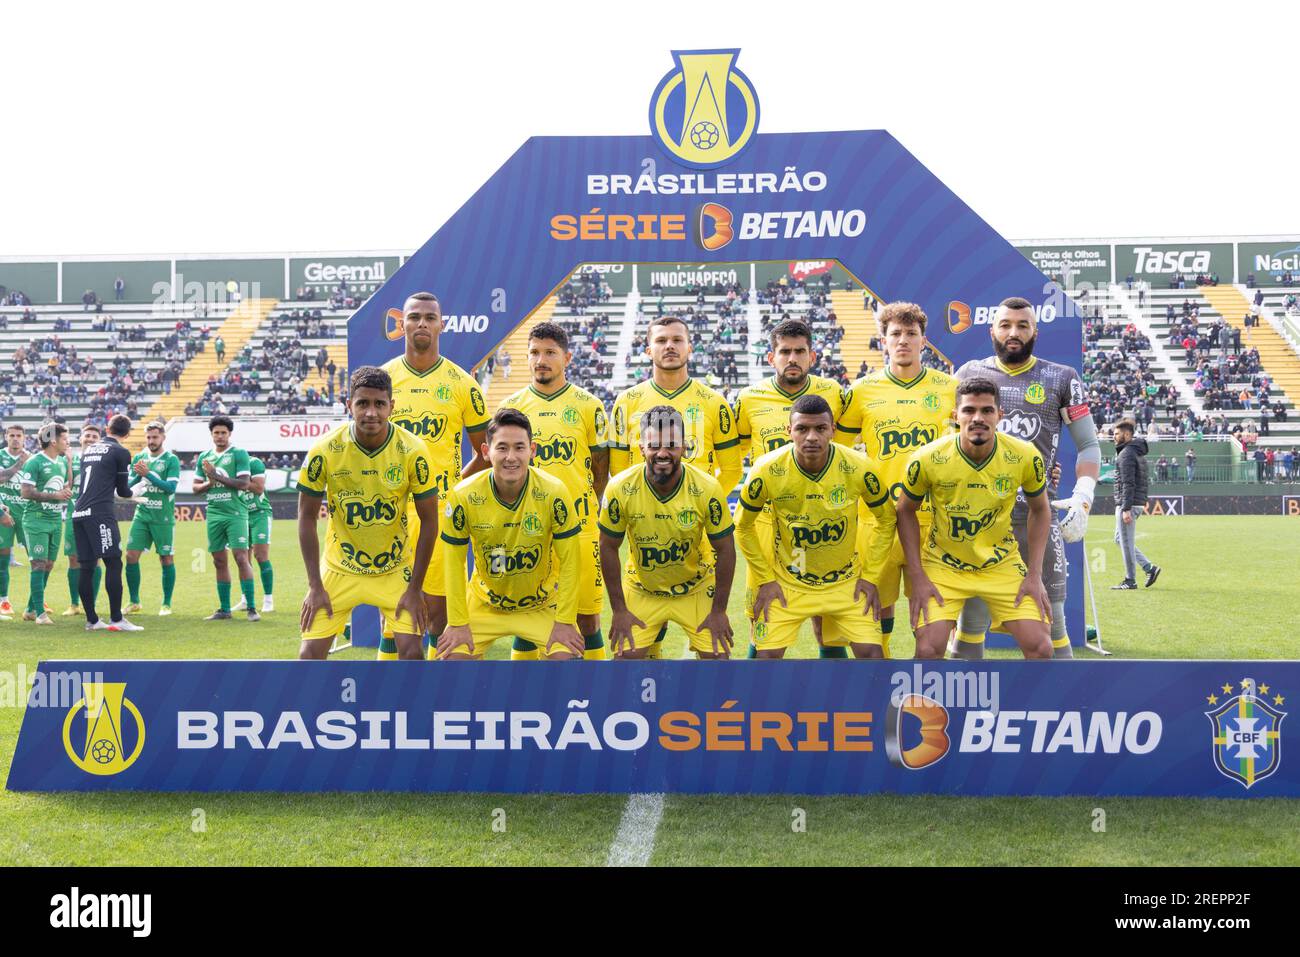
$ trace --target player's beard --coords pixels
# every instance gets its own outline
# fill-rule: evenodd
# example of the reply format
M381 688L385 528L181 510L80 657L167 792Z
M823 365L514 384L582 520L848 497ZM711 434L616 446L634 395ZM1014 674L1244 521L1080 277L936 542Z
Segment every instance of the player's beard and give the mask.
M684 357L679 357L674 360L666 359L652 359L653 365L657 368L664 371L677 371L687 366L688 360ZM677 364L668 364L673 361Z
M809 372L805 370L799 369L793 374L797 378L792 378L792 374L788 369L779 376L780 386L787 392L792 392L800 390L808 380Z
M671 466L666 473L659 470L655 465L663 463L658 463L652 460L651 464L650 473L651 480L657 485L666 487L671 484L677 477L679 470L679 465L676 463L667 463Z
M1019 364L1026 361L1032 357L1037 336L1036 332L1032 337L1023 341L1019 348L1014 351L1008 348L1004 342L994 339L993 344L997 358L1005 363Z

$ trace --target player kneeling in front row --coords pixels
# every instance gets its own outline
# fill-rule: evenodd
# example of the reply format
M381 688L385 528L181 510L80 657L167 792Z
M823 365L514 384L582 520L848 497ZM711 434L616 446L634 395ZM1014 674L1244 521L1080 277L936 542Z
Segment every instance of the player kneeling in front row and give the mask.
M492 467L463 480L450 491L443 512L442 542L446 546L444 567L448 626L437 641L437 660L480 660L495 639L517 636L538 646L539 659L582 659L586 645L576 626L579 575L578 536L581 525L573 512L565 484L530 464L533 450L531 426L527 416L515 409L501 408L488 423L484 452ZM466 556L471 546L475 555L472 580L466 580Z
M1054 655L1050 638L1050 602L1040 573L1052 518L1046 495L1046 471L1043 458L1032 444L998 432L1000 414L997 385L987 379L969 378L957 387L956 420L960 431L922 447L909 458L897 511L897 523L908 575L910 612L918 658L943 658L951 629L967 599L979 597L988 605L994 626L1012 635L1027 659L1050 659ZM1022 557L1011 529L1011 513L1021 488L1029 504L1028 533L1029 554ZM933 510L932 528L923 545L917 513L927 496Z
M738 542L759 583L754 603L755 639L758 658L781 658L797 639L803 622L819 615L822 620L822 641L827 647L849 646L857 658L883 658L880 632L870 628L865 616L868 609L879 615L879 597L874 584L892 541L893 523L888 491L879 478L876 466L865 454L833 443L836 424L830 405L820 396L804 395L793 403L790 419L790 444L764 455L754 463L740 498L736 519ZM878 534L872 537L867 556L860 556L856 547L859 499L877 519ZM759 515L767 504L771 505L773 546L765 551L760 540Z
M422 637L428 623L421 588L437 532L437 496L424 441L389 421L393 405L391 376L376 366L362 366L352 374L347 406L353 422L332 431L311 449L299 477L298 536L310 586L302 605L300 659L326 660L334 638L348 625L353 608L362 604L375 606L393 624L399 659L424 661ZM407 535L406 508L413 499L420 522L413 566L404 563ZM323 570L317 528L322 497L326 499L329 521Z
M645 464L633 466L609 480L599 523L602 561L613 613L610 636L615 659L646 659L661 628L674 621L687 633L691 648L701 659L729 658L733 640L727 609L736 562L732 520L726 505L726 494L713 476L681 461L685 451L685 423L680 411L665 404L651 408L641 417L639 446ZM633 588L624 595L619 567L619 547L625 536L630 537L627 570ZM706 534L716 555L716 574L703 552Z

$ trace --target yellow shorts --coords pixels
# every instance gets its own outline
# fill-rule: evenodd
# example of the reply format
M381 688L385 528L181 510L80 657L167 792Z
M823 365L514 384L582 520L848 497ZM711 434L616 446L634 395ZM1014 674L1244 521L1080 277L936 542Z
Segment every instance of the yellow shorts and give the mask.
M593 520L584 520L582 528L578 535L580 564L577 609L578 615L599 615L604 607L604 595L603 578L600 560L599 533Z
M637 649L647 648L653 645L660 629L670 622L678 624L689 638L692 651L708 653L714 651L710 632L696 630L711 612L715 589L714 579L711 574L707 581L693 592L683 596L671 597L648 594L631 585L626 589L625 598L630 612L645 623L645 629L633 627L632 635Z
M311 625L300 637L304 639L330 638L340 633L349 622L353 609L361 605L374 606L383 615L387 627L401 634L415 634L415 624L407 612L397 615L396 606L407 586L410 576L409 566L382 576L357 575L344 573L327 567L322 570L322 581L332 607L332 617L327 617L324 611L319 611Z
M517 636L532 642L536 646L540 658L548 657L547 644L556 621L556 612L554 606L510 612L500 611L470 594L467 598L469 625L474 644L473 655L477 658L483 658L493 642L501 638ZM557 643L551 650L564 653L565 649ZM468 649L458 648L457 653L468 653Z
M766 506L755 522L755 528L759 539L760 550L766 559L769 567L773 567L775 560L774 556L773 523L770 510ZM757 590L763 582L759 581L752 568L747 562L745 580L745 613L753 622L753 611Z
M444 555L445 547L440 535L436 535L434 548L422 585L422 591L426 594L445 597L444 568ZM420 526L420 522L413 503L407 509L408 532L406 553L405 557L407 564L413 567ZM386 630L386 637L392 637Z
M804 622L814 617L821 617L823 644L829 646L846 646L850 644L882 644L879 629L873 629L869 612L864 612L865 599L854 598L856 579L814 590L801 588L782 582L781 586L786 598L786 607L778 601L768 606L768 622L755 621L754 643L758 649L790 648L796 641Z
M1027 571L1025 565L1018 560L1010 560L990 568L977 571L958 571L936 562L925 562L922 567L945 601L941 607L932 598L928 603L928 621L957 621L966 600L975 597L982 598L988 606L994 630L1006 621L1027 620L1045 621L1036 602L1027 597L1016 606L1016 596ZM926 623L926 617L921 617L921 624Z

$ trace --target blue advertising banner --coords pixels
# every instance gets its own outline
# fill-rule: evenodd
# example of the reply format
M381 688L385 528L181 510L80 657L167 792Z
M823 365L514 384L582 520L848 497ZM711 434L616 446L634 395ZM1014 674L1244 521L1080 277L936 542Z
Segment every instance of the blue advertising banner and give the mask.
M1206 797L1300 797L1300 763L1282 761L1288 701L1300 687L1300 662L1023 662L789 662L775 663L658 662L573 667L507 663L398 665L376 662L92 661L43 663L35 675L7 785L10 790L627 792L863 794L880 792L979 795L1180 795Z
M1082 358L1081 320L1071 300L885 130L776 134L758 133L759 103L753 82L735 66L740 50L674 51L672 68L650 90L649 136L532 137L349 319L349 366L384 363L402 353L401 310L407 296L422 289L436 294L449 321L440 339L441 354L467 370L479 364L582 263L728 263L766 261L836 261L885 301L918 302L930 318L928 337L955 365L992 355L988 326L997 303L1012 295L1029 299L1039 319L1035 356L1079 368ZM1082 576L1073 575L1068 586L1067 625L1073 642L1084 641ZM353 621L356 644L377 644L377 618L366 613ZM1073 485L1075 450L1068 440L1058 447L1065 491ZM1069 564L1080 568L1082 546L1067 546Z

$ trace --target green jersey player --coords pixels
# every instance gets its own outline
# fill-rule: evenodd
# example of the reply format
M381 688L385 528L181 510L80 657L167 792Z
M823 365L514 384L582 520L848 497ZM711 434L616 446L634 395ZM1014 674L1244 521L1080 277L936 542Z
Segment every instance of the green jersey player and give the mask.
M27 507L21 496L21 470L28 457L25 447L25 429L19 425L11 425L5 431L5 447L0 450L0 618L11 619L14 613L8 597L12 548L14 544L23 545L23 517Z
M273 522L272 506L265 491L267 474L264 461L258 457L250 456L250 486L247 492L241 493L249 512L249 538L253 553L253 559L257 562L264 594L262 613L274 611L273 592L273 568L270 558L271 529ZM240 603L234 607L232 611L243 611L249 608L246 599L241 599Z
M44 598L45 584L53 567L63 535L63 522L67 504L73 498L73 489L70 483L71 465L68 455L68 428L62 424L48 423L39 430L41 451L27 459L21 471L22 496L28 503L23 525L25 540L31 566L31 584L28 608L23 618L44 625L53 625L54 621L45 609Z
M216 571L219 608L208 620L227 620L231 618L231 576L226 554L227 547L234 557L239 572L241 589L247 605L247 620L258 621L260 617L255 608L253 572L248 556L249 536L248 509L239 493L249 490L251 469L248 452L230 445L234 424L229 416L215 415L208 422L214 447L200 455L192 490L196 494L205 494L207 498L206 524L209 550L213 557Z
M136 454L132 460L130 481L137 506L128 535L125 574L130 600L123 612L141 612L140 594L142 577L140 563L141 554L153 547L161 560L162 602L158 615L163 616L171 615L171 602L176 581L176 571L174 563L175 494L181 471L180 461L174 453L164 450L165 429L162 422L152 422L146 429L146 449Z

